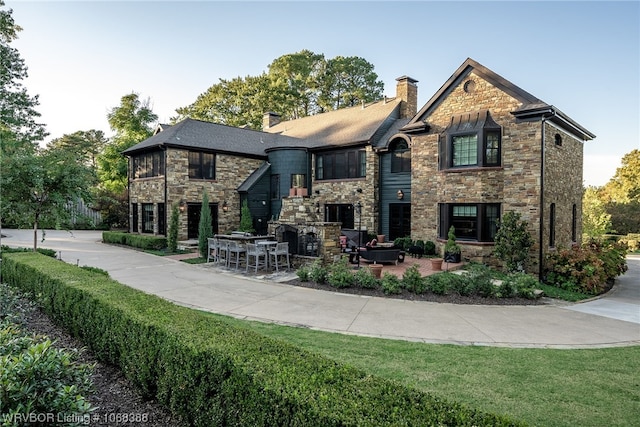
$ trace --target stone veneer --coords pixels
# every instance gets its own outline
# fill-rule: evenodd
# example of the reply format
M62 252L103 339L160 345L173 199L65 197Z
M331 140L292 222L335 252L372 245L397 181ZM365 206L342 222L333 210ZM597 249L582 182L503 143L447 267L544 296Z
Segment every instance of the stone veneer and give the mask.
M423 119L431 126L429 133L412 136L412 238L437 242L438 250L442 250L445 241L438 239L438 203L501 203L501 213L512 211L518 212L529 225L529 229L536 242L530 253L531 262L529 266L532 271L538 271L541 186L541 122L517 122L511 113L522 105L516 100L472 72L450 90L448 96ZM502 139L501 146L502 162L500 167L460 169L438 171L438 138L447 128L454 115L489 109L492 119L502 127ZM556 202L556 241L568 244L571 238L571 211L574 203L580 208L582 172L582 142L545 123L545 213L549 203ZM493 244L457 242L461 244L464 258L493 264L497 262L492 256ZM463 91L464 83L469 80L475 81L475 90L470 93ZM555 148L554 133L562 133L564 145ZM543 234L548 237L548 229Z
M373 151L371 146L366 146L366 176L361 178L334 180L315 180L315 158L312 163L313 189L312 199L314 204L319 203L320 216L324 211L324 204L351 204L356 205L359 201L362 206L361 226L363 230L370 230L375 234L378 227L378 213L379 209L378 198L379 166L379 157ZM360 218L357 210L354 214L354 229L360 224Z
M129 187L131 203L154 203L154 234L158 233L157 220L157 203L166 203L165 210L167 215L166 222L168 228L171 207L174 203L179 204L182 200L186 203L201 203L204 191L206 190L210 203L217 203L221 207L225 200L229 208L228 212L218 211L218 219L219 231L223 233L230 232L239 227L240 219L240 199L236 190L245 179L264 162L264 160L221 154L216 154L216 180L198 180L190 179L188 175L188 151L170 148L166 152L166 180L167 186L165 202L165 176L131 180ZM178 240L183 240L187 238L187 211L180 213ZM138 217L138 230L141 230L141 215ZM130 211L130 224L134 215Z

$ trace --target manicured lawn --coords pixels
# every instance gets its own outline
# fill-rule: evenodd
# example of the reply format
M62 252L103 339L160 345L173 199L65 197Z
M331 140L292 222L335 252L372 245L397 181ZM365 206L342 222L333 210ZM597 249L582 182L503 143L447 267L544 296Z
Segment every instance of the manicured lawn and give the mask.
M510 415L536 426L638 426L640 410L640 346L590 350L520 349L426 344L343 335L257 322L251 322L229 319L269 336L291 342L301 347L327 356L341 362L356 366L372 374L391 379L454 401L458 401L478 409Z

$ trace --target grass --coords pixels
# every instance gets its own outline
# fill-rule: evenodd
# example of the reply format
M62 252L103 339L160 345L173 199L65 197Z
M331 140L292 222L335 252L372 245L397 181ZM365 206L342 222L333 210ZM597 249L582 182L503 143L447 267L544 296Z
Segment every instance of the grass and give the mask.
M229 322L238 322L265 335L290 342L303 348L357 367L372 374L397 381L412 387L483 410L510 415L533 425L544 426L640 426L637 416L640 412L640 346L602 349L559 350L553 349L521 349L469 346L439 345L380 339L330 333L265 323L243 321L229 318Z
M183 262L190 264L200 264L207 263L207 258L197 257L195 258L189 258L181 260Z
M191 251L189 250L176 250L175 252L171 252L166 248L158 250L153 249L149 249L143 251L145 252L154 255L160 256L164 256L177 255L191 253Z
M537 287L544 291L544 295L551 298L558 299L571 302L576 302L588 299L594 297L594 295L589 295L578 292L568 291L570 290L564 290L557 287L540 283Z

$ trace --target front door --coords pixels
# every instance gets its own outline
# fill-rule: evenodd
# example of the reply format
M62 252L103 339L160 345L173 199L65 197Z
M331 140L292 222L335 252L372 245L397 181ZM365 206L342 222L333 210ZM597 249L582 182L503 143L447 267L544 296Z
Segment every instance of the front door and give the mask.
M199 231L199 225L202 203L188 203L187 208L187 227L188 239L198 239ZM210 204L212 228L214 234L218 233L218 204L215 203Z
M411 203L394 203L389 205L390 210L389 221L389 240L392 241L397 238L408 237L411 235Z

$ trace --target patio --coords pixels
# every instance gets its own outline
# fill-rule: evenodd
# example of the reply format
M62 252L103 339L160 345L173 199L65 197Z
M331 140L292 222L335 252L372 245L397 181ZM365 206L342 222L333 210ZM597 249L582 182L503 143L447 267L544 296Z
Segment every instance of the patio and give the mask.
M406 269L414 265L418 265L418 269L422 276L427 276L439 272L432 269L430 259L426 257L418 258L407 256L404 262L395 264L391 263L387 263L383 264L382 274L387 273L394 274L401 279ZM168 258L179 260L190 259L199 257L198 252L186 253L188 254L172 255ZM465 263L442 263L442 271L448 271L456 270L462 267ZM360 267L366 267L372 263L361 260ZM244 270L242 268L239 272L244 274ZM357 266L357 264L353 264L353 268ZM232 267L230 270L235 271ZM252 274L251 270L248 274Z

